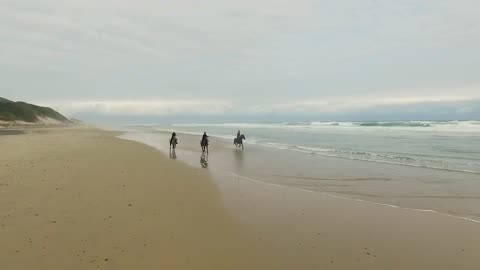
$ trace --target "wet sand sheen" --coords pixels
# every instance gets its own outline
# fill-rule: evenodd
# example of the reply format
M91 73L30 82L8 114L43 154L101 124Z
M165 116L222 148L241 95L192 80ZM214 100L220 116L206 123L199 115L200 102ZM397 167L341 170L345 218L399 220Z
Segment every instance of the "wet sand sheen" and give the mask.
M480 225L427 213L418 213L337 199L317 193L249 181L233 174L217 174L213 165L209 170L196 169L164 156L155 149L133 142L116 139L114 133L82 128L44 130L40 133L31 130L24 135L0 137L0 146L5 154L0 157L0 255L0 260L6 269L277 269L476 269L480 262ZM214 174L218 181L212 181L208 172ZM210 159L216 155L211 150Z

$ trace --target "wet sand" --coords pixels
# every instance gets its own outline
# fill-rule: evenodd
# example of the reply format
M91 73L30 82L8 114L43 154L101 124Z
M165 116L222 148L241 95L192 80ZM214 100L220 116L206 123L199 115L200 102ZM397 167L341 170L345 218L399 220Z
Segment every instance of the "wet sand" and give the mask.
M0 137L0 237L0 263L6 269L354 269L477 269L480 262L480 224L430 213L424 213L335 198L324 194L259 182L254 179L215 169L214 162L220 162L215 153L218 147L212 144L208 170L200 167L200 152L190 152L197 168L192 167L163 155L157 150L141 144L116 138L116 133L83 128L29 130L26 134ZM237 166L247 165L247 158L240 152L235 152ZM189 152L180 148L176 153L181 156ZM182 147L187 147L185 142L180 141Z

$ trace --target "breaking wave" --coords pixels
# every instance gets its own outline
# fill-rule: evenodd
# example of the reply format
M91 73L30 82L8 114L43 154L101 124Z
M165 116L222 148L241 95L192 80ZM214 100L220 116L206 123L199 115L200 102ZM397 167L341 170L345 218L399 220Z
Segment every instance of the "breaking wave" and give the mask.
M232 123L210 124L175 124L172 126L181 127L234 127L243 128L276 129L305 129L338 128L386 128L428 130L436 130L458 132L463 132L480 131L480 121L382 121L342 122L331 121L319 122L308 122L293 122L271 123Z

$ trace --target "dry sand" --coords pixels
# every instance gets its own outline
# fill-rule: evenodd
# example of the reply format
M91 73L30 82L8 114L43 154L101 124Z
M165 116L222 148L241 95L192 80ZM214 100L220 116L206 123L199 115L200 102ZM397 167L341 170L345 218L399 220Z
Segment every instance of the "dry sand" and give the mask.
M21 134L0 136L0 269L477 269L480 264L480 224L433 214L415 212L332 198L324 195L262 184L245 179L235 178L219 183L210 178L207 170L195 169L177 161L168 159L155 149L136 143L115 138L115 133L83 128L30 129Z

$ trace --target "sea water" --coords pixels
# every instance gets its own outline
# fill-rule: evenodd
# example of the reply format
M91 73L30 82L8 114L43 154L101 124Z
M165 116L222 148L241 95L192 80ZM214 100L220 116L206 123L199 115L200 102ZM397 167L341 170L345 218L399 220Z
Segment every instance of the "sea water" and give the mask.
M480 174L480 121L393 121L391 122L289 122L267 123L229 123L215 124L201 123L158 125L140 125L135 127L154 132L175 131L181 133L201 135L205 131L208 135L231 139L235 137L238 129L245 135L247 144L257 144L269 147L310 154L337 157L347 159L404 165L465 172Z

